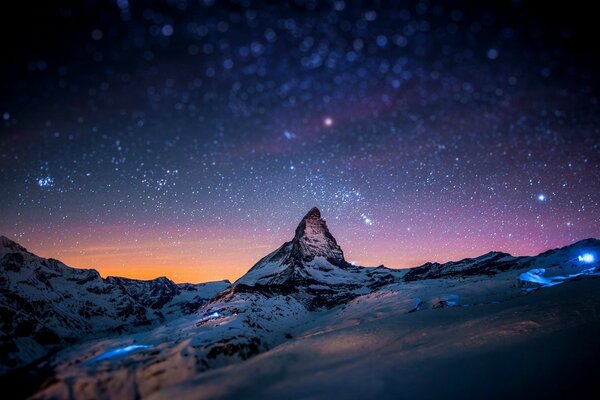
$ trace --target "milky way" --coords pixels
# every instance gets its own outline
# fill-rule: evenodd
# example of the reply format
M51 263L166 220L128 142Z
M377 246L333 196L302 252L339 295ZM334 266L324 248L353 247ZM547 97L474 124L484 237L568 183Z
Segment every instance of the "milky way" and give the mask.
M408 266L478 255L493 249L527 255L600 234L600 118L598 98L598 48L592 39L587 10L542 9L503 1L481 8L449 2L402 2L385 8L365 3L307 1L278 5L253 2L173 1L140 3L121 0L78 6L39 5L14 12L21 28L5 27L10 57L3 63L0 133L0 185L2 192L0 231L41 255L58 258L73 266L98 268L101 273L146 278L165 275L178 281L237 278L262 256L292 237L298 221L313 206L318 206L349 260L364 265Z

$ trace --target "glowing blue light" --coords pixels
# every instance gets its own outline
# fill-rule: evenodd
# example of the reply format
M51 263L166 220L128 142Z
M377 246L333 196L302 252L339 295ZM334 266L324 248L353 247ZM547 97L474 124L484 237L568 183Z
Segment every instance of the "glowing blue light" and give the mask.
M546 269L540 268L538 269L533 269L524 273L520 274L519 280L526 282L534 283L539 285L543 287L548 287L556 285L562 283L562 279L556 279L561 277L555 277L555 281L551 278L547 278L543 276Z
M544 268L533 269L519 275L519 280L526 282L537 284L541 287L549 287L557 285L574 278L581 276L596 276L600 275L593 266L580 272L572 274L561 276L560 275L547 277L543 276L546 272ZM524 290L530 291L534 289L528 288ZM592 259L594 258L592 254Z
M112 358L119 356L124 355L139 349L145 349L155 347L152 345L143 345L140 344L136 345L131 345L114 349L101 354L89 360L90 363L100 361L107 359Z
M595 258L593 254L591 253L585 253L579 256L578 257L578 261L586 263L593 263L595 260Z
M203 323L211 319L219 318L223 316L223 314L218 311L215 311L211 313L206 315L205 315L201 318L200 319L198 323L199 324Z
M546 200L546 196L543 194L539 194L537 197L539 201L543 201L542 202Z
M459 297L457 294L450 294L443 296L442 300L443 299L446 303L446 305L450 307L454 307L459 305L458 301Z

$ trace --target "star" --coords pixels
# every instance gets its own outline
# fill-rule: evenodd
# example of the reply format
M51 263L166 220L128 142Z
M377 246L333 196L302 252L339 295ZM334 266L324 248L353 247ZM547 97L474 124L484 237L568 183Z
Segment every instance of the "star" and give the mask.
M553 40L554 33L541 33L544 39L515 35L529 26L522 20L495 19L482 28L478 9L437 14L438 6L419 1L414 13L340 0L307 13L270 5L268 13L255 12L263 2L240 2L235 19L221 2L175 2L177 6L135 11L130 0L110 2L80 2L69 8L70 22L61 25L63 9L49 1L47 18L38 18L34 9L23 21L29 27L10 39L20 50L6 66L25 74L0 74L9 93L0 103L0 187L3 191L0 232L17 237L47 254L80 254L81 243L122 245L139 238L134 255L153 268L122 266L122 253L114 252L101 262L91 258L65 260L132 277L148 276L150 270L177 280L236 279L262 254L265 245L288 239L287 228L312 207L319 204L338 238L360 263L385 263L401 268L429 260L433 252L448 260L501 248L515 254L531 254L541 249L597 235L600 212L600 182L595 176L597 132L590 128L600 124L597 97L600 80L583 72L597 64L593 51L575 63L563 42ZM169 239L198 243L191 250L169 245L161 255L155 254L157 232L168 232ZM253 250L216 255L215 249L239 238ZM480 6L506 16L514 15L512 2L505 5ZM571 103L590 111L580 118L565 104L565 93ZM547 54L563 55L558 70L547 63ZM63 29L60 42L43 35L50 29ZM106 15L101 24L75 15ZM553 79L568 70L576 71L569 80ZM144 68L128 70L122 66L138 64L141 58ZM62 48L84 48L82 55ZM164 258L178 260L167 269ZM58 253L54 241L63 240ZM406 28L398 30L398 17ZM135 27L146 27L139 36Z
M287 140L291 140L295 138L297 136L292 132L287 130L285 131L284 132L284 136Z
M53 186L54 182L53 178L49 176L45 176L47 177L42 177L37 179L37 185L40 187L49 187Z

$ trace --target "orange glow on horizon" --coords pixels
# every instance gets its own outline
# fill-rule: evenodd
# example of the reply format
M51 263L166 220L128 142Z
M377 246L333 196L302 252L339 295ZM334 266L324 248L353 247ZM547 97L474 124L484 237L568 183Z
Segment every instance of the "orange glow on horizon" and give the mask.
M230 233L228 239L166 240L157 239L155 235L144 235L138 239L126 240L115 235L106 235L114 239L103 238L102 243L94 243L90 240L78 241L43 242L38 245L23 243L28 250L41 257L54 258L73 268L92 268L97 270L102 277L115 276L146 280L154 279L161 276L165 276L177 283L196 283L222 280L226 279L233 282L246 273L256 262L291 238L277 239L253 236L248 239L236 234ZM385 260L371 260L366 257L354 258L347 252L347 259L361 265L376 266L382 264ZM78 237L75 233L66 237ZM389 255L388 260L396 258ZM412 263L407 266L419 265Z
M233 282L242 275L259 259L270 250L263 246L248 246L238 240L231 240L231 248L225 256L216 251L212 251L210 243L200 241L196 242L176 242L159 245L153 242L138 242L134 244L107 244L100 246L69 246L60 250L54 246L46 248L32 248L31 251L43 257L56 258L70 267L79 268L92 268L97 270L102 277L117 276L135 279L148 280L164 276L178 283L197 283L222 280L226 279Z
M226 279L233 282L243 275L259 260L278 247L265 245L245 248L241 250L230 252L224 257L216 253L203 255L203 260L192 254L181 254L177 247L170 249L166 247L160 249L160 256L152 247L141 244L135 247L119 246L97 246L58 251L54 248L30 249L34 253L43 257L57 259L70 267L77 268L92 268L98 271L102 277L115 276L144 280L149 280L164 276L177 283L197 283L222 280ZM376 266L383 262L365 262L361 259L353 260L359 265ZM424 261L415 258L409 266L421 265Z
M233 231L222 227L208 226L190 231L172 226L149 227L137 229L122 225L105 226L93 228L74 226L62 230L59 235L41 231L22 240L12 237L38 256L57 259L71 267L96 269L102 277L115 276L146 280L164 276L178 283L196 283L225 280L233 282L243 275L259 260L293 237L293 230L275 232L254 227L237 226ZM476 243L455 239L444 241L432 237L425 239L421 237L400 236L396 239L385 238L370 241L365 237L350 235L333 221L327 224L344 252L346 260L362 266L373 266L384 265L391 268L404 268L417 266L427 262L444 262L482 255L490 251L503 251L516 255L533 255L551 248L570 244L569 240L557 241L556 246L543 247L526 238L502 242L496 239L479 238Z

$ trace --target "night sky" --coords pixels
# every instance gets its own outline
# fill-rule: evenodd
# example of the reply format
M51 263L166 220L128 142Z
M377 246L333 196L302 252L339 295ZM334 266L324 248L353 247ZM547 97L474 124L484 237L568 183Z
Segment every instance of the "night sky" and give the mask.
M147 279L163 275L180 282L238 278L258 259L291 238L298 222L312 206L318 206L349 260L361 265L414 266L427 261L447 261L499 250L519 255L532 254L600 234L600 153L599 54L595 15L584 3L569 2L560 7L545 3L491 2L482 7L460 2L394 2L381 5L335 1L254 2L117 0L113 1L75 1L68 5L22 2L18 9L1 10L15 25L3 24L0 111L0 232L40 255L57 258L72 266L97 268L101 273Z

